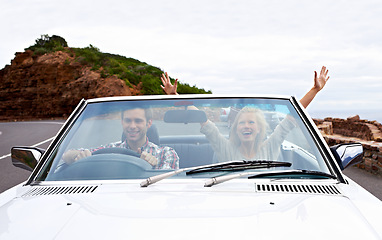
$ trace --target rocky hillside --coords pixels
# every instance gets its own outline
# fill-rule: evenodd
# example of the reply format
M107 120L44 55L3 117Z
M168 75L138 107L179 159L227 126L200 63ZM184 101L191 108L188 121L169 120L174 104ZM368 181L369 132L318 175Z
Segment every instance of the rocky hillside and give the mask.
M91 45L85 48L70 48L62 37L54 35L51 37L43 34L32 47L26 48L25 52L16 53L12 62L0 71L0 120L26 120L44 118L64 118L69 115L82 98L86 99L111 96L122 96L152 94L163 94L160 78L162 71L158 68L137 60L113 54L103 53L97 48ZM186 84L178 83L178 93L207 93L211 92Z
M324 135L338 135L351 138L355 138L360 139L366 141L382 143L382 124L376 121L372 121L360 119L360 118L357 114L356 116L350 117L346 119L335 118L315 119L314 120L315 123Z
M36 56L32 51L28 50L25 52L17 53L11 64L0 70L0 110L1 113L0 120L44 118L48 118L67 117L83 97L85 99L109 96L140 95L140 86L128 87L123 80L119 79L115 76L111 76L106 78L101 77L100 71L92 71L90 66L80 64L78 61L74 61L74 57L67 52L59 51Z

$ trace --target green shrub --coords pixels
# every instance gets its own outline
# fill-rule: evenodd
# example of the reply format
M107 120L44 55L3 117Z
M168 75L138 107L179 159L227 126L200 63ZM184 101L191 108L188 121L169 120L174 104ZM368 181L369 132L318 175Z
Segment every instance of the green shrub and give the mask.
M60 51L64 50L65 47L68 47L66 40L60 36L54 35L50 37L49 35L41 35L41 37L40 38L35 40L35 44L25 49L26 50L32 50L37 55L41 55L49 52Z
M163 91L161 87L160 88L161 83L159 78L147 74L142 77L142 91L144 95L154 95L163 94Z
M86 64L90 65L94 69L99 69L103 64L104 57L97 47L95 47L91 45L87 46L89 47L81 48L73 48L73 50L77 58L81 64Z

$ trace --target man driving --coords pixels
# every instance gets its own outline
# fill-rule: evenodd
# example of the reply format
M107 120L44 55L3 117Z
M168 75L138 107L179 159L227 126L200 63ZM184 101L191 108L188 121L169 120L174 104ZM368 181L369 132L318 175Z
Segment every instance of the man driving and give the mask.
M91 149L69 150L64 154L62 159L69 164L86 157L91 156L93 152L105 148L110 148L114 147L119 148L125 148L130 149L140 154L140 157L146 161L156 169L179 169L179 158L174 149L166 146L159 146L149 141L147 134L148 129L152 126L152 113L151 109L134 108L122 111L121 116L121 122L124 135L127 139L96 148Z

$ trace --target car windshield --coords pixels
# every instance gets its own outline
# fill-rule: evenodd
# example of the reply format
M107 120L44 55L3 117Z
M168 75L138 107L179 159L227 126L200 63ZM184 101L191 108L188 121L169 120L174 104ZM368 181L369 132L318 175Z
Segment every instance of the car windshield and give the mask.
M49 149L50 153L35 180L40 181L95 180L130 179L143 179L178 169L230 162L248 162L244 167L220 167L213 170L204 170L194 174L178 174L172 178L197 178L221 176L233 171L247 171L263 173L276 171L307 170L331 174L310 132L289 99L255 98L176 98L160 99L113 98L100 101L90 101L78 110L79 114L61 135L61 140ZM254 167L253 161L262 162Z

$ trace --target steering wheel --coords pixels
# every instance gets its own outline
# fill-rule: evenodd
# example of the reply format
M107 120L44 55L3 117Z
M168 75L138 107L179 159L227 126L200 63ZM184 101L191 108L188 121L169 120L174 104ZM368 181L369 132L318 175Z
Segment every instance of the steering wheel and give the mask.
M133 179L142 178L145 174L146 171L152 170L152 166L146 161L136 156L141 156L132 150L122 148L106 148L95 151L93 155L79 160L73 163L68 165L63 169L52 176L55 180L100 180L123 179Z
M133 156L139 158L140 158L140 154L130 149L124 148L113 147L109 148L104 148L97 150L96 151L92 153L92 155L105 154L113 153L118 154L123 154Z

